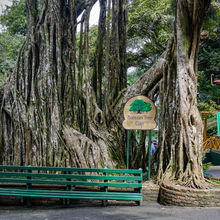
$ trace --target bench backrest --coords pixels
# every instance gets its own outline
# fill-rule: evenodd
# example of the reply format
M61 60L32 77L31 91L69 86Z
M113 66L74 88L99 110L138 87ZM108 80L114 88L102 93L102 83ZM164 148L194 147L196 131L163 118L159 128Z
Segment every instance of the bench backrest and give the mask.
M46 167L24 166L8 166L0 165L0 183L25 183L28 189L32 189L32 184L43 184L64 185L71 190L72 186L103 187L106 189L108 187L124 187L137 188L140 193L142 190L142 169L110 169L106 168L100 169L86 168L82 168Z

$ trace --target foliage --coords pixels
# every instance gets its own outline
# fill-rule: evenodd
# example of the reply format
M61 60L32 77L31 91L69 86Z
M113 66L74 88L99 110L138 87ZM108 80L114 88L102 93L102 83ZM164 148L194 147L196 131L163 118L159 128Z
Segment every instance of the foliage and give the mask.
M132 0L129 5L128 30L128 66L133 66L141 68L146 70L150 68L154 62L163 51L166 47L167 42L171 35L172 29L172 24L174 18L171 11L171 6L169 2L165 0L160 1L158 0Z
M145 73L146 69L147 68L142 68L144 69L137 67L132 67L128 69L127 74L127 86L131 86L132 85L137 81L139 77Z
M205 102L200 102L198 103L198 107L200 111L214 111L220 107L216 104L216 102L210 99ZM214 123L210 126L212 127L208 126L207 130L207 134L208 136L212 136L216 134L217 132L217 128L216 123ZM215 114L209 113L211 114L208 114L204 116L202 114L202 118L208 118L209 121L207 122L210 122L216 119L216 114ZM216 87L211 86L214 88ZM209 95L208 93L207 96Z
M2 56L0 58L0 74L1 76L7 74L8 71L12 71L15 65L15 64L19 50L24 41L25 37L20 35L20 36L15 35L11 35L9 32L5 31L1 33L0 34L0 43L1 41L0 47L0 51Z
M209 129L207 129L207 135L210 136L215 136L217 133L217 126L214 126Z
M213 166L211 162L207 162L209 163L203 163L203 172L205 172L210 168L208 167Z
M214 39L218 37L217 30L219 29L217 28L220 24L220 1L218 0L213 0L211 5L208 11L207 16L206 16L204 21L203 28L204 30L208 30L209 32L209 37L212 39Z
M204 73L199 72L198 88L198 92L199 108L202 110L214 110L220 107L217 106L220 105L220 92L217 86L211 85L211 84L210 80L206 79L208 77L204 77ZM213 106L210 102L210 101L213 103L215 103ZM211 105L209 108L209 102Z
M25 0L13 0L12 5L10 6L6 6L6 8L3 12L3 15L0 16L0 19L1 25L5 26L10 34L13 35L21 35L25 36L26 34L26 29L27 23L26 19Z
M199 61L199 66L201 71L201 69L206 72L206 76L208 74L209 77L210 73L214 74L218 74L219 73L220 65L219 61L220 55L220 43L219 39L214 40L216 41L211 40L206 43L201 47Z
M215 111L218 107L218 106L213 100L209 100L206 102L200 102L198 105L198 107L200 111Z
M198 68L199 72L198 85L199 97L198 95L199 102L206 103L208 104L210 99L218 105L220 105L220 90L216 86L211 84L211 78L216 79L220 79L220 61L219 63L220 57L220 2L217 0L213 0L203 25L203 30L206 30L208 33L208 39L201 45L199 53ZM217 109L217 106L211 106ZM201 108L201 103L200 106Z
M220 180L210 179L209 178L209 182L219 185L220 185Z
M26 19L25 4L25 0L14 0L12 6L6 6L6 9L2 12L4 13L0 16L0 20L2 27L3 25L3 30L0 34L0 51L1 55L0 60L0 86L2 85L8 72L12 72L15 66L16 60L20 49L25 39L26 31Z

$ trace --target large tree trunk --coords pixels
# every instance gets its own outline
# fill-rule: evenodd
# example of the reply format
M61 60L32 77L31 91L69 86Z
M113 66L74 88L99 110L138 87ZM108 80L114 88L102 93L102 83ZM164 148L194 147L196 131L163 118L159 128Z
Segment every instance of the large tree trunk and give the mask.
M1 162L8 164L29 164L43 166L64 166L69 165L79 167L101 167L106 166L111 167L115 166L113 157L120 161L123 167L124 162L120 152L124 143L124 133L120 127L119 132L108 123L112 120L112 110L111 105L121 89L125 88L126 76L125 58L126 38L126 0L117 1L113 0L108 2L108 14L106 1L99 0L101 8L94 69L92 69L89 36L89 16L92 7L97 0L46 1L26 0L28 19L28 29L27 38L20 52L16 69L8 78L8 82L5 88L1 114L1 148L5 157L1 157ZM103 50L105 42L110 48L105 52L109 60L106 59L106 65L110 71L108 75L103 74L104 67ZM115 25L108 25L109 39L104 42L106 15L109 22L111 17ZM76 31L77 23L81 25L78 44ZM83 12L81 21L77 22L77 18ZM107 90L103 91L104 79ZM103 112L109 113L110 117Z
M160 95L160 149L158 175L158 180L165 179L178 180L187 186L194 187L205 187L202 169L201 151L202 143L202 121L197 106L197 63L200 35L203 20L208 8L210 1L197 0L193 1L178 0L176 4L176 16L174 32L174 37L169 46L168 64L163 74L163 81L161 82Z
M80 166L80 163L86 158L81 158L82 154L77 154L77 147L81 147L85 151L85 155L92 158L88 159L87 166L100 166L99 162L101 157L108 164L106 161L110 161L106 145L102 146L102 141L96 137L93 141L93 135L88 121L97 113L96 106L93 114L89 107L93 102L89 103L88 94L89 88L84 89L82 85L85 79L88 75L88 61L89 57L86 45L88 45L88 13L96 0L84 1L38 1L26 0L28 19L28 29L27 38L20 52L16 68L13 73L9 76L2 105L2 144L5 156L3 159L4 163L13 164L28 164L62 166L67 164L76 166ZM69 141L64 139L69 133L64 131L67 126L86 134L92 139L88 144L85 138L76 148L75 154L70 155L70 147L76 143L68 145ZM82 23L84 29L83 33L84 49L80 55L81 61L80 66L77 59L76 36L76 28L77 18L83 11L85 10ZM93 146L100 143L100 149L93 150Z

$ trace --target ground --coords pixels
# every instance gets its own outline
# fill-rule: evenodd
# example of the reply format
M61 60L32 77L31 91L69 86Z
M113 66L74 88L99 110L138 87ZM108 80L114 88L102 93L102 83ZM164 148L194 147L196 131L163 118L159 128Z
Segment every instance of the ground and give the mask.
M220 212L220 207L187 207L165 206L161 205L156 202L149 201L147 202L145 201L142 206L138 206L133 202L122 202L110 201L107 207L102 207L100 201L75 201L75 203L68 207L64 206L52 205L35 206L30 207L16 206L3 206L1 203L0 210L0 220L68 220L70 219L77 220L128 220L132 219L136 220L141 219L145 220L149 219L158 220L201 220L219 220ZM208 172L215 177L220 177L220 166L218 167L210 167ZM153 183L153 181L149 181L145 183L144 182L143 186L151 189L150 191L157 190L158 186Z
M220 166L213 166L209 167L209 168L207 172L209 174L213 177L216 178L220 178Z
M101 207L101 202L97 201L90 202L80 201L68 208L61 206L47 206L41 207L35 206L31 208L21 207L1 207L0 214L0 220L62 220L67 220L71 219L76 220L128 220L132 219L137 220L141 219L145 220L149 219L158 220L179 220L183 219L204 220L219 220L220 212L220 208L191 208L167 206L162 206L155 202L144 202L142 206L136 206L133 202L125 203L112 202L106 207Z

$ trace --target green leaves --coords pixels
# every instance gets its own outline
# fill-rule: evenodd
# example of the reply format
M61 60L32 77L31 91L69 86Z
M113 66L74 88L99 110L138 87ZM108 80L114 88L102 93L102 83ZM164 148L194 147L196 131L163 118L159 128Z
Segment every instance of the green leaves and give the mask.
M170 3L166 0L134 0L129 3L128 26L128 43L129 53L128 66L134 66L141 69L145 68L145 70L149 69L164 50L165 50L167 42L171 35L172 31L172 24L174 18L171 11L171 7Z
M220 25L220 1L218 0L213 0L211 5L208 11L207 17L206 15L203 26L203 30L204 29L208 31L209 31L209 37L212 39L216 39L218 36L217 31L218 33L218 28Z
M5 26L10 34L13 35L17 34L25 36L26 34L26 29L27 23L26 19L25 0L13 0L13 2L12 6L6 6L6 9L3 11L3 15L0 16L0 19L1 25Z
M198 104L199 110L204 111L215 111L218 107L218 106L214 101L210 100L206 101L208 102L201 102Z
M25 39L26 31L26 19L25 4L25 0L14 0L12 6L6 6L6 8L0 18L1 25L5 28L3 30L0 34L0 51L1 55L0 60L0 86L2 85L6 76L8 72L13 70L15 65L18 53Z
M1 55L0 60L0 80L3 81L5 77L8 72L13 70L15 65L18 53L25 39L25 36L19 35L12 35L7 31L3 31L5 32L0 33L0 51Z
M205 42L200 48L198 65L199 71L198 81L199 101L201 102L208 103L210 99L219 105L220 103L220 92L219 88L215 85L211 85L211 78L216 79L220 79L220 61L219 63L220 57L220 25L217 29L216 33L218 37L215 39L210 39Z

